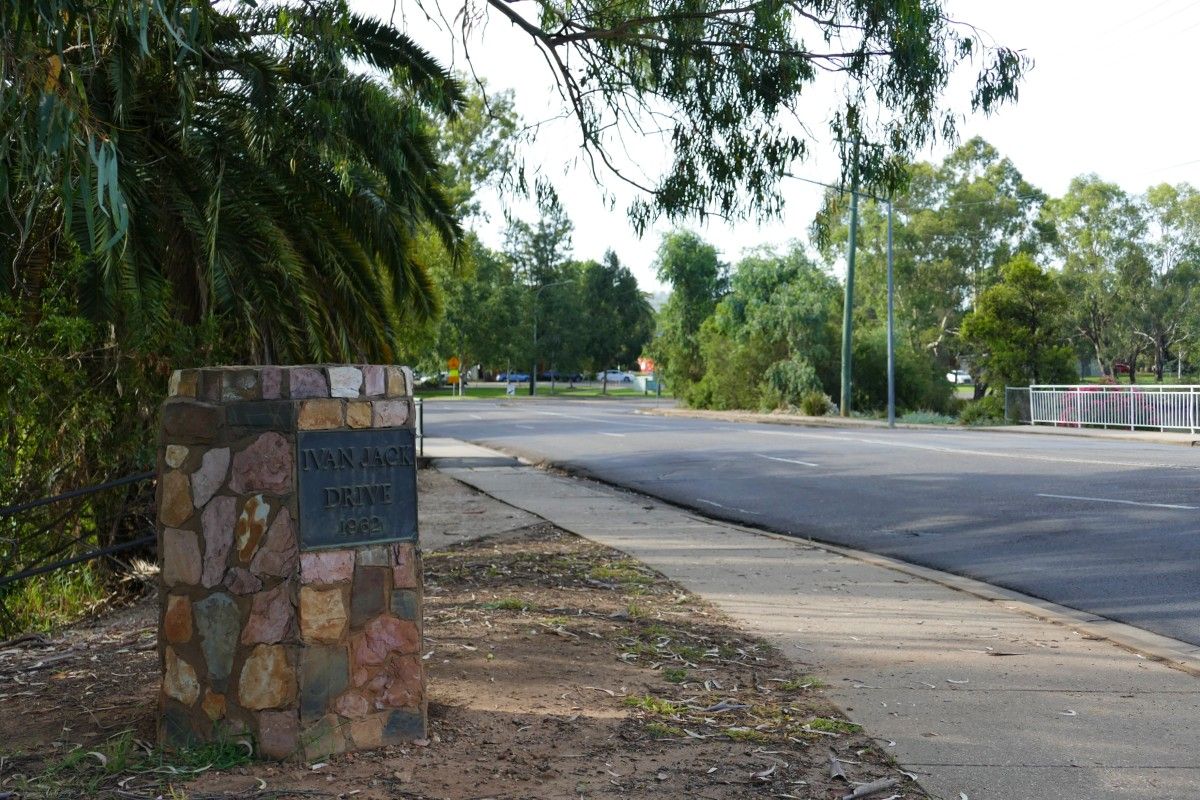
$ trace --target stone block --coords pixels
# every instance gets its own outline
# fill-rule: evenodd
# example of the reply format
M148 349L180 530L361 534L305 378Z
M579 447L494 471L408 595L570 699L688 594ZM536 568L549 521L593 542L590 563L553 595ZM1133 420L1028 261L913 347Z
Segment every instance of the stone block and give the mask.
M369 365L362 368L363 372L363 395L369 397L382 397L385 393L386 383L384 369L382 366L374 365Z
M388 605L388 593L390 589L389 570L385 567L359 567L355 569L351 593L351 614L350 623L352 628L358 629L372 619L385 611Z
M350 725L350 736L354 747L362 749L379 748L383 742L383 733L387 715L377 713L361 719L354 719Z
M264 711L258 715L258 731L257 742L259 755L268 758L281 760L289 758L298 753L300 748L299 737L299 720L296 710Z
M254 710L262 710L282 707L294 702L297 696L297 683L295 673L288 659L286 646L271 644L257 645L243 664L238 683L238 702L242 707Z
M406 655L402 656L394 656L388 660L386 672L387 679L376 705L382 708L407 708L419 706L423 699L423 679L422 664L419 655Z
M328 712L334 700L347 689L349 678L349 660L345 646L327 646L310 645L302 650L300 658L300 714L305 721L317 720Z
M175 469L179 468L183 465L187 458L189 450L186 446L180 445L167 445L165 449L164 459L168 467Z
M393 565L394 552L391 544L383 544L360 547L356 549L355 554L356 565L360 567L369 566L388 567Z
M201 508L209 501L225 481L230 461L230 448L213 448L203 454L200 467L191 476L191 490L193 503L196 508Z
M282 398L282 378L283 372L281 368L277 367L264 366L259 368L261 387L261 395L264 400L276 400Z
M383 733L383 743L388 744L394 744L424 739L426 735L425 718L419 709L411 709L409 710L394 710L388 714Z
M237 504L236 498L225 495L220 495L211 499L205 507L201 517L205 546L203 578L200 583L207 588L212 588L222 583L228 564L228 557L233 544L235 519Z
M352 576L355 563L355 550L330 550L326 551L303 552L300 556L302 584L335 584L349 581Z
M269 428L277 430L291 430L295 424L295 405L289 401L265 401L235 403L226 407L226 424L231 427L260 428Z
M165 652L163 690L166 695L187 706L193 705L199 697L200 689L195 668L179 657L174 648L166 647Z
M160 726L161 738L163 745L169 748L183 748L193 746L196 742L196 736L191 724L191 720L186 710L174 703L167 702L162 712Z
M166 608L163 620L163 633L168 642L175 644L182 644L191 640L193 633L191 600L185 595L172 594L167 597Z
M206 369L198 371L198 397L207 402L215 403L221 401L224 388L224 381L223 370Z
M295 632L295 610L292 604L288 582L282 582L272 589L255 594L253 600L249 617L241 632L241 644L273 644L292 638Z
M240 630L240 613L234 600L228 594L218 593L209 596L193 604L196 630L200 637L201 647L207 666L209 681L213 690L225 693Z
M167 439L179 442L210 442L214 440L223 424L223 407L192 400L178 398L167 401L163 407L161 419L162 430Z
M226 575L223 584L231 593L241 596L256 593L262 589L262 581L260 577L244 567L232 567Z
M297 421L297 428L301 430L322 430L342 427L344 423L342 400L333 399L314 399L303 401L300 405Z
M385 367L386 377L386 396L390 398L403 397L408 395L404 374L400 367L392 366Z
M271 494L283 494L292 491L293 450L288 438L277 432L271 431L261 434L248 446L234 456L230 485L233 491L240 494L263 492Z
M289 370L289 397L293 400L315 398L326 398L330 397L328 384L323 370L317 368L297 367Z
M344 366L342 367L331 367L327 369L330 388L330 396L337 398L356 398L360 397L363 381L363 371L356 367Z
M227 402L253 400L260 399L258 370L223 370L222 375L222 392L221 399Z
M360 429L370 428L372 425L372 404L368 401L349 401L346 406L345 415L345 424L351 428Z
M417 591L409 589L399 589L393 591L391 595L390 610L393 615L404 620L417 620L420 605Z
M403 427L409 418L409 404L408 400L391 399L373 401L373 427Z
M345 726L335 715L329 714L303 732L301 738L304 750L304 757L309 760L313 760L345 751L347 747Z
M201 560L198 537L194 532L170 528L165 528L161 537L162 579L167 586L189 586L198 584L201 579Z
M255 554L251 563L251 569L255 574L282 577L291 576L296 570L298 555L296 535L289 509L285 507L279 511L267 532L266 539Z
M413 589L419 586L419 559L414 545L407 543L393 544L394 561L393 574L393 589Z
M420 640L419 631L415 623L401 620L390 616L380 616L368 624L361 633L353 637L351 643L351 658L354 683L359 686L372 667L382 667L393 654L408 655L418 653ZM359 673L360 667L367 672Z
M306 642L338 643L345 633L348 620L341 588L319 589L304 585L299 594L301 638Z
M177 527L183 525L191 517L194 510L187 476L179 470L171 470L161 477L161 485L159 491L159 518L166 526Z
M367 716L372 710L371 703L363 692L355 690L350 690L339 696L334 704L333 708L339 715L351 719L357 719Z
M202 709L211 722L215 722L225 716L227 709L227 705L225 695L217 692L207 691L201 704Z
M237 558L242 563L248 563L256 552L265 533L270 512L270 506L262 494L258 494L247 499L235 525L234 530Z

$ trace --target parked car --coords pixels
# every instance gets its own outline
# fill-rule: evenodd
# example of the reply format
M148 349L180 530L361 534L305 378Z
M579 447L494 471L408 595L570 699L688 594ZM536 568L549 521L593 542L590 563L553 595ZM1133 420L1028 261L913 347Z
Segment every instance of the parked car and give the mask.
M597 373L596 380L600 382L617 383L632 383L635 377L630 373L615 369L610 369Z
M529 373L513 371L509 373L498 373L495 379L500 382L528 382L530 378Z
M946 374L946 380L956 385L971 385L973 380L969 372L962 370L955 370Z
M571 382L576 381L582 381L583 377L582 373L576 372L564 372L552 369L543 372L539 376L539 380L548 381L556 381L560 382L565 381Z

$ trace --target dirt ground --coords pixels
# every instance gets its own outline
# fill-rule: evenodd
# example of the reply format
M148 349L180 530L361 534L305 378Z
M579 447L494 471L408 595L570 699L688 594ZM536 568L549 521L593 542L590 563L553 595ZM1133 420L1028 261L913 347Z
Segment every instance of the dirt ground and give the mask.
M580 539L429 470L420 476L422 526L426 552L425 654L430 692L430 739L411 746L340 756L318 764L247 763L241 748L164 755L151 746L157 676L153 604L148 599L73 629L0 647L0 800L81 797L141 799L276 798L603 798L673 797L684 798L841 798L873 786L879 790L859 796L882 800L927 796L887 756L887 746L849 724L822 695L821 680L734 627L706 604L623 554Z

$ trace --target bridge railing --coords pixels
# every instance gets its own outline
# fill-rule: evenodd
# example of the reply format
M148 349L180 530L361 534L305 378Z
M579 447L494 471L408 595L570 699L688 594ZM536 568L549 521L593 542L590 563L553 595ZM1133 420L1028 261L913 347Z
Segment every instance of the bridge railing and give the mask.
M1200 385L1035 385L1028 388L1029 423L1071 427L1095 427L1189 432L1194 433L1200 430Z

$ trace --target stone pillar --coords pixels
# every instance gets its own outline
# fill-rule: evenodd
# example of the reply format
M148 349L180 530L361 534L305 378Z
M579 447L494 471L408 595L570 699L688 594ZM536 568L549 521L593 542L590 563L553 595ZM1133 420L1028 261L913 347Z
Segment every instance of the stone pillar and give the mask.
M318 758L332 753L424 738L426 726L426 698L421 656L422 577L417 539L412 372L405 367L367 366L232 367L176 371L171 377L169 396L162 410L158 459L158 529L161 575L159 739L172 748L223 738L252 737L257 755L268 758Z

